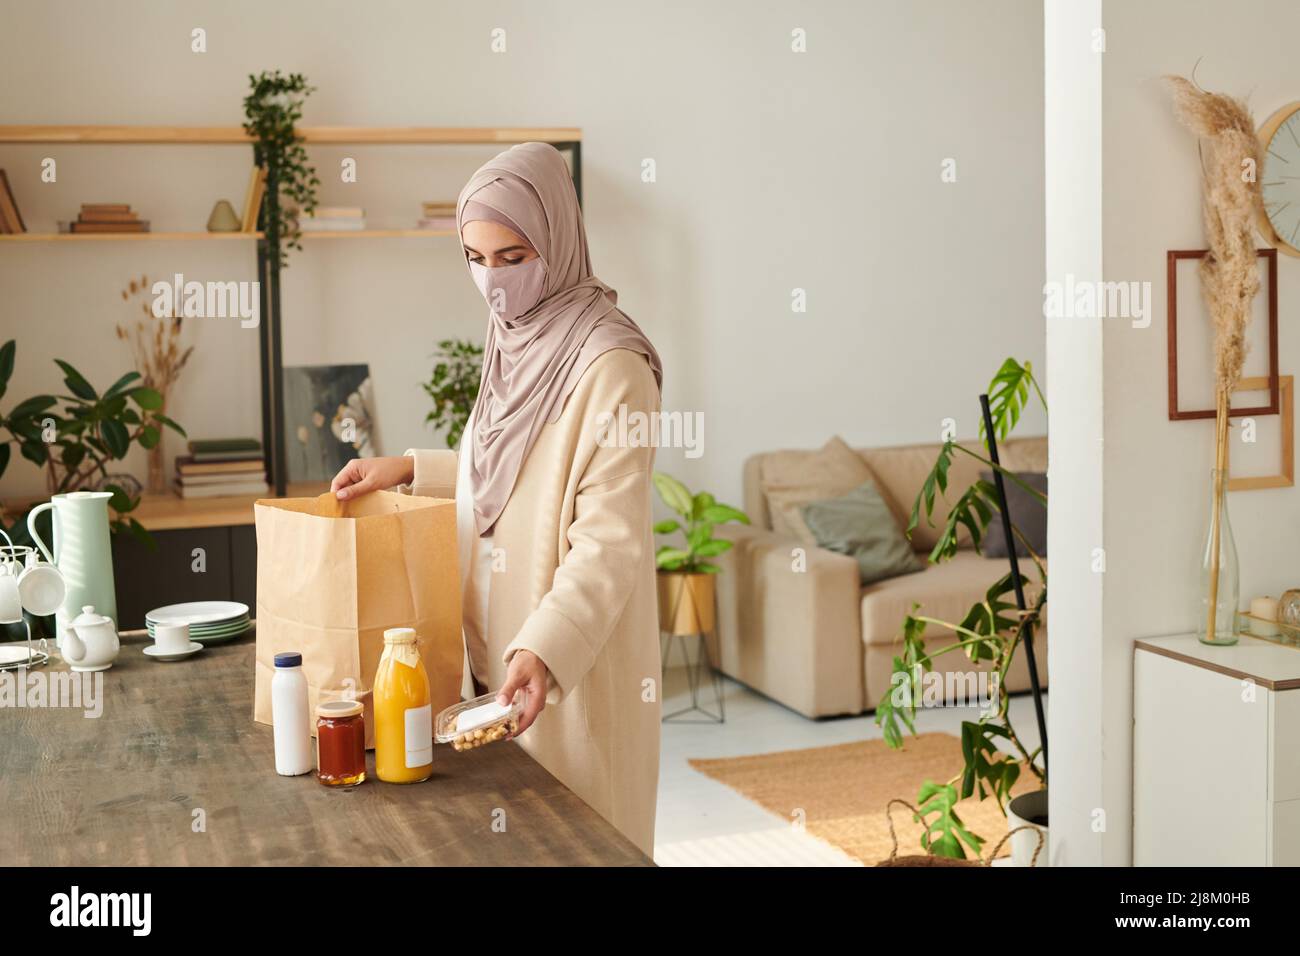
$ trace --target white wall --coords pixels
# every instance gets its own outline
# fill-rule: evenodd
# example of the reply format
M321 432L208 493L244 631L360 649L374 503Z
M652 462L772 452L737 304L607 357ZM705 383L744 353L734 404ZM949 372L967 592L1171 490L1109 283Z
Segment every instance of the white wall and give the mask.
M1103 4L1107 46L1101 65L1102 235L1099 243L1085 220L1090 250L1102 253L1105 280L1151 282L1153 322L1143 330L1124 320L1104 320L1102 381L1081 382L1069 405L1053 404L1052 632L1053 851L1063 862L1121 864L1131 862L1132 648L1134 638L1194 630L1200 594L1197 574L1207 515L1214 440L1212 422L1170 422L1167 417L1165 251L1205 247L1196 139L1175 121L1160 76L1193 71L1202 87L1248 98L1258 125L1278 106L1300 98L1292 41L1300 27L1300 7L1285 0L1242 0L1233 4L1160 0ZM1228 501L1241 564L1241 599L1290 587L1300 578L1293 533L1300 518L1300 493L1291 489L1231 493ZM1300 281L1300 261L1279 254L1280 371L1293 374L1300 363L1300 345L1291 334ZM1099 419L1104 423L1104 456L1095 448L1103 489L1078 489L1065 504L1056 481L1064 455L1085 459ZM1104 588L1088 573L1087 530L1103 497ZM1053 396L1061 391L1057 347L1079 331L1049 323L1048 360ZM1260 418L1258 460L1277 460L1277 419ZM1075 96L1096 98L1095 77L1081 68L1074 74ZM1055 172L1048 172L1049 252L1060 237L1052 214ZM1049 134L1049 169L1076 169L1079 162L1052 151ZM1089 834L1087 815L1105 810L1106 831ZM1090 26L1072 3L1050 0L1048 7L1073 7L1079 32ZM1062 114L1061 125L1092 122L1092 113ZM1091 197L1098 195L1091 173L1078 186ZM1091 371L1096 361L1091 344L1080 354ZM1234 463L1253 450L1236 447ZM1069 841L1058 856L1058 832ZM1067 533L1076 546L1057 547ZM1049 92L1054 68L1048 56ZM1095 482L1096 466L1084 473Z
M1042 151L1041 12L1034 0L613 4L594 1L439 4L380 2L6 3L5 122L238 124L248 74L269 68L304 71L319 90L308 103L306 124L577 125L584 129L585 194L594 265L660 348L666 365L666 408L705 411L705 456L696 462L666 450L659 465L737 501L741 458L759 449L818 445L834 432L862 445L937 439L941 418L955 417L964 436L975 433L976 395L1006 354L1041 362ZM449 240L320 243L295 256L285 279L286 363L370 362L385 450L430 442L421 389L436 339L481 334L484 310ZM19 337L20 362L10 395L54 387L50 361L57 353L103 382L126 367L127 357L112 336L122 281L139 273L206 279L252 279L252 249L240 244L100 244L0 248L0 333ZM201 228L215 199L243 196L247 149L0 147L0 156L34 229L50 229L85 201L129 201L160 230ZM490 149L315 150L324 202L363 204L376 225L409 225L422 198L450 197ZM211 321L199 329L199 354L178 393L174 413L199 436L258 430L256 333ZM3 479L0 494L37 491L39 478L24 462ZM343 154L360 158L360 184L340 185L336 163ZM47 154L60 160L58 184L40 185L35 165ZM489 52L489 30L507 28L508 54ZM190 30L207 29L208 53L190 53ZM791 314L794 287L807 289L808 313ZM957 159L957 183L940 182L940 163ZM790 52L795 27L807 30L808 53ZM658 182L641 183L641 160L657 161Z

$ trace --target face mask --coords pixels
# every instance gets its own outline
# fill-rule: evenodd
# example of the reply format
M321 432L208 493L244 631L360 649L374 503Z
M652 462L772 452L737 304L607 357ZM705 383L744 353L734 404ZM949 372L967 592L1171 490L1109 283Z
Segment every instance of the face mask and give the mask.
M540 301L546 276L545 266L542 258L538 257L527 262L512 266L490 268L477 263L469 263L473 279L494 313L505 322L512 322L529 311Z

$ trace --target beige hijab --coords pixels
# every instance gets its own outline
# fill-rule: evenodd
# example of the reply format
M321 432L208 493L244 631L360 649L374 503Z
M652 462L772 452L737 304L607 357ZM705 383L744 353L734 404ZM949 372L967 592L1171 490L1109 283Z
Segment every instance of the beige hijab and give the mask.
M638 326L616 306L618 293L593 276L581 213L568 167L558 150L542 143L525 143L497 155L474 174L459 195L457 211L458 232L468 220L491 218L520 234L538 251L546 272L540 300L533 308L509 324L490 312L480 389L473 411L474 426L464 450L471 455L470 476L478 534L489 534L507 503L524 460L545 423L559 419L565 401L591 362L606 351L620 347L644 354L661 387L663 370L657 352Z

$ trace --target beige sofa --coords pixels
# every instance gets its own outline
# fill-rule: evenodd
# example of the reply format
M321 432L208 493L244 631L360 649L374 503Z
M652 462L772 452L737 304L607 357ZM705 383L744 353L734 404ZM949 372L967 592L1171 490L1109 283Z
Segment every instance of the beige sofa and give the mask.
M986 559L965 543L953 560L863 587L853 558L811 546L793 535L774 532L763 481L764 454L747 459L744 469L744 505L753 525L719 527L716 532L736 542L719 560L724 569L718 580L719 622L713 657L725 674L810 718L872 711L889 688L893 659L901 647L901 624L915 602L923 606L920 614L957 622L1009 568L1007 559ZM933 466L940 444L857 450L902 528L918 492ZM1000 448L1003 465L1017 471L1046 471L1047 438L1008 439ZM954 501L978 476L983 464L959 452L949 472L948 499ZM923 520L912 536L913 547L925 559L934 545L949 507L938 498L932 528ZM1007 677L1008 691L1029 690L1029 672L1022 648ZM959 651L935 658L936 670L968 673L977 668ZM1046 687L1046 627L1038 628L1035 641L1040 682ZM954 632L931 625L926 632L927 646L936 649L951 641ZM795 571L793 551L804 547L807 568ZM1037 580L1031 561L1020 561L1026 581Z

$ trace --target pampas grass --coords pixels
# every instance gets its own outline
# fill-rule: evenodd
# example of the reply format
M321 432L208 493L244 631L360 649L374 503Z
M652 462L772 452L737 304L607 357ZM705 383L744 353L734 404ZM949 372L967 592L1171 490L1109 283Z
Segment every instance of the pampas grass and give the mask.
M1215 468L1211 530L1211 561L1206 639L1215 640L1221 528L1220 516L1227 465L1227 431L1231 395L1239 383L1247 351L1246 335L1259 282L1254 225L1262 201L1258 180L1261 165L1260 147L1251 113L1240 99L1205 91L1186 78L1171 76L1165 78L1172 95L1175 114L1181 123L1200 138L1202 166L1203 217L1209 251L1200 263L1201 288L1215 331L1216 423Z

